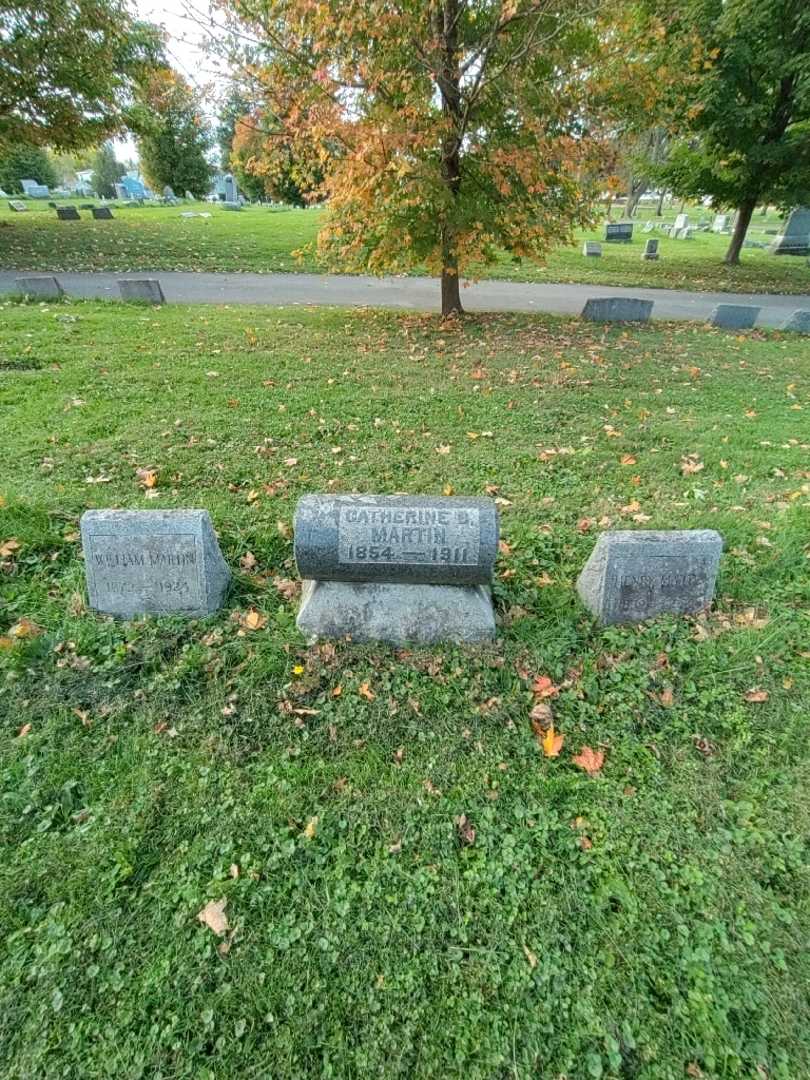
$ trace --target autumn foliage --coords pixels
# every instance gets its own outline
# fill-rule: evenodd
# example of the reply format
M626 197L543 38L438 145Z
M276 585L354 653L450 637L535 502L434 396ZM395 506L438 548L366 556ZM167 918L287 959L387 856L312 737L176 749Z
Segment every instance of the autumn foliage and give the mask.
M323 260L347 270L404 271L420 264L441 275L444 314L460 310L459 276L493 260L499 248L521 258L541 260L551 246L570 241L573 227L589 223L600 154L599 130L589 102L589 85L595 73L599 36L595 5L581 0L434 0L398 5L382 0L222 0L244 31L263 44L269 62L251 65L249 72L264 101L261 146L252 135L254 168L273 170L273 162L294 159L303 174L322 174L319 195L328 198L330 213L317 245Z

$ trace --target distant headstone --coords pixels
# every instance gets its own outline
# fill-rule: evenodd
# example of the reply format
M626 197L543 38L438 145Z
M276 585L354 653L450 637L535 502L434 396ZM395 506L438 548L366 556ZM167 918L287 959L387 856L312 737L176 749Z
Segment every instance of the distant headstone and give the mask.
M80 205L80 210L89 210L91 211L95 209L95 203L85 203Z
M619 223L607 223L605 227L605 232L604 241L608 243L626 243L631 242L633 234L633 223L627 222L621 222Z
M24 212L28 211L28 207L23 201L11 199L12 200L8 200L8 205L10 209L14 212Z
M221 554L209 515L205 510L95 510L84 513L80 523L90 607L98 611L126 618L149 614L176 614L199 618L220 608L230 580L230 572Z
M195 201L195 196L189 191L191 190L186 189L185 194L185 198L190 201Z
M31 198L40 199L47 199L50 194L49 186L43 185L32 179L21 179L19 182L25 195Z
M59 300L64 294L63 290L56 277L51 275L23 276L15 279L15 291L31 298L46 300Z
M804 309L795 310L780 328L782 330L797 332L803 334L810 334L810 310Z
M646 242L642 257L643 260L652 261L658 260L659 256L659 249L658 251L659 242L659 238L649 238Z
M715 307L710 316L710 325L728 329L747 329L753 327L762 308L756 306L729 304L720 304Z
M577 582L578 593L586 606L602 625L640 622L664 614L686 614L699 612L709 606L712 601L722 545L721 536L715 530L637 531L624 530L602 533Z
M647 220L645 223L642 231L646 233L653 232L656 226L652 220Z
M239 202L233 202L225 201L221 203L223 209L229 211L242 211L242 204Z
M725 214L716 214L711 226L711 232L719 234L729 232L729 215Z
M154 304L161 304L165 302L165 298L159 280L146 278L140 279L129 278L117 280L122 300L131 301L143 301Z
M113 220L113 215L111 209L108 207L92 207L92 217L96 220Z
M602 253L601 243L586 240L584 243L582 252L585 257L601 257Z
M373 641L431 643L440 641L479 642L493 638L495 631L490 585L499 537L497 508L493 500L478 498L407 496L342 496L310 495L300 499L295 516L295 557L304 585L297 625L309 640L349 636L356 641Z
M628 297L589 298L582 312L582 317L587 320L599 322L628 321L648 322L653 308L653 301Z
M65 207L58 207L56 211L59 220L80 220L80 215L78 209L74 206L69 206Z
M806 256L810 254L810 207L797 207L791 211L782 233L777 236L770 249L773 254Z
M687 225L686 227L678 229L673 228L670 234L672 238L680 240L688 240L692 239L693 229Z
M2 188L0 188L0 198L8 199L8 193Z
M689 219L687 213L681 213L676 216L672 229L677 232L685 228L689 225Z
M162 193L164 198L173 199L176 197L174 192L171 186L167 184L163 188Z
M129 199L129 194L127 188L121 183L117 182L114 184L115 194L116 198L123 201Z

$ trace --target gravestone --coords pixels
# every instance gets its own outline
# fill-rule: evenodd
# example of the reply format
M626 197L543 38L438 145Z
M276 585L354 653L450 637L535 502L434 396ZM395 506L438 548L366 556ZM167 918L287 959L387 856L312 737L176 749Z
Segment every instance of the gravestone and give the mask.
M604 241L610 243L628 243L632 241L633 229L633 223L627 222L622 223L607 223L605 227L605 232Z
M190 201L196 201L195 196L189 191L191 190L186 189L185 194L185 198Z
M791 331L806 334L810 334L810 310L804 309L795 310L780 328L782 330Z
M81 220L78 210L75 206L68 206L66 207L58 207L56 211L59 220Z
M21 179L19 182L25 195L31 198L40 199L47 199L51 193L47 185L43 185L32 179Z
M397 644L446 641L476 643L494 638L495 627L490 588L493 567L497 556L499 532L497 508L492 499L455 497L348 495L341 496L311 495L300 499L295 516L295 559L304 584L297 625L309 640L350 636L354 641L384 641Z
M117 181L114 185L116 199L124 201L130 197L126 187Z
M220 204L224 210L231 211L242 211L242 204L239 202L235 202L225 201Z
M761 308L756 306L729 304L719 304L713 310L710 316L710 324L717 327L731 329L747 329L753 327L760 312Z
M64 294L63 290L56 277L51 275L38 275L34 276L19 277L15 279L15 291L31 298L46 300L59 300Z
M592 321L602 322L625 321L633 321L648 322L653 308L653 301L628 297L589 298L582 312L582 318Z
M643 232L648 233L654 231L655 227L656 227L655 223L651 220L647 220L644 225Z
M677 230L673 229L670 234L671 238L682 240L691 240L693 231L691 227L687 226Z
M586 241L584 243L582 252L585 257L601 257L602 253L601 244L594 241Z
M80 204L80 210L89 210L91 211L95 209L95 204L91 203L87 203L83 204Z
M781 255L794 255L803 256L810 255L810 207L797 207L792 210L783 229L782 233L778 235L770 248L771 253Z
M159 280L146 278L142 279L118 279L119 291L123 300L130 301L143 301L155 304L161 304L165 302L165 298Z
M178 614L190 617L201 617L216 611L221 605L230 580L230 572L221 554L209 515L205 510L96 510L84 512L80 523L90 607L98 611L126 618L149 614Z
M679 213L676 217L672 227L673 231L677 232L689 226L689 219L687 213Z
M577 582L577 590L584 604L602 625L640 622L662 614L685 614L698 612L706 608L712 601L722 545L721 536L714 530L633 531L623 530L602 533Z
M659 238L649 238L646 242L642 257L643 260L652 261L658 260L659 256L658 246L659 244Z
M28 207L25 203L20 200L13 200L8 200L8 205L11 210L15 212L24 212L28 211Z
M91 207L92 217L97 220L113 220L113 215L111 209L108 207L99 207L101 208Z

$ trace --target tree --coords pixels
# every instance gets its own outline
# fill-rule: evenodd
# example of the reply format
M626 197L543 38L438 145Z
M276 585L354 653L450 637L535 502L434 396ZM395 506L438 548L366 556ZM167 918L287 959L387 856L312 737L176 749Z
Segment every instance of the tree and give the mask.
M323 170L322 194L329 199L329 215L317 242L321 257L349 269L402 270L421 264L441 274L441 304L444 315L462 310L458 276L494 259L499 247L516 257L541 260L552 245L571 241L574 226L591 222L598 143L587 87L599 56L599 36L595 13L601 0L426 0L422 3L392 4L385 0L226 0L244 32L263 45L269 59L254 70L263 93L263 115L276 125L266 137L287 148L300 171Z
M253 105L240 85L233 81L230 86L220 109L219 120L216 130L216 139L220 152L220 168L224 171L231 170L231 155L237 130L243 117L247 116L253 110Z
M230 162L239 184L253 199L267 196L293 206L303 207L316 200L324 180L323 168L318 160L298 161L289 142L277 138L278 121L258 111L236 120Z
M123 0L7 0L0 0L0 145L15 145L19 142L69 149L95 144L128 126L135 88L146 70L157 62L162 49L160 33L154 26L134 19Z
M658 176L681 197L711 197L716 205L737 208L737 221L724 262L736 266L753 211L760 201L788 206L810 198L810 4L802 0L652 0L658 18L665 7L660 44L671 74L680 70L683 75L666 80L666 104L671 128L681 137Z
M115 185L125 173L125 167L116 158L112 146L106 143L97 150L92 163L93 172L92 181L95 190L100 197L115 198Z
M204 197L209 191L212 169L206 156L211 143L210 133L202 115L198 96L178 73L169 68L163 68L149 75L142 93L142 103L149 116L148 126L137 142L144 172L151 186L158 192L168 185L181 195L188 189L198 198Z
M12 149L8 149L0 157L0 188L11 193L22 192L21 179L30 179L53 188L58 184L58 177L48 153L42 147L20 144Z

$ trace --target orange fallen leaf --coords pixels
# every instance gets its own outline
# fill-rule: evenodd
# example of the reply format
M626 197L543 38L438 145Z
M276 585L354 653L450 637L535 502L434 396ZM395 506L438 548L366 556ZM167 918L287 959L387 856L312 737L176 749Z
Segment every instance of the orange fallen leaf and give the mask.
M29 734L32 729L32 723L27 723L22 726L18 732L18 738L23 738Z
M624 466L628 466L633 465L637 463L637 459L631 454L624 454L620 460L620 464Z
M332 693L332 697L338 697L342 694L343 690L342 685L338 684L333 688Z
M543 737L541 744L545 758L551 758L559 757L564 741L564 735L560 733L556 733L552 723Z
M585 771L591 776L598 775L604 762L604 752L600 751L594 751L590 746L584 746L579 754L572 758L573 763Z
M375 700L376 694L371 689L368 682L363 682L358 689L358 693L369 701Z
M0 543L0 557L10 557L21 548L20 542L14 537Z
M205 925L218 936L222 936L228 931L229 927L228 921L224 912L227 905L227 899L223 898L217 901L209 901L197 915L198 920Z
M559 693L559 687L555 686L550 677L544 675L534 678L532 685L532 691L537 698L543 699L557 696Z
M769 693L765 689L753 688L745 692L744 697L745 701L752 703L761 703L767 701L769 697Z
M158 475L157 471L153 469L140 468L136 470L136 475L141 485L145 488L149 489L153 488L157 485Z
M252 631L263 629L267 624L267 617L255 609L251 609L240 618L241 625L246 629Z
M302 834L309 839L314 839L317 829L319 819L318 816L313 816L308 822Z
M36 637L43 632L34 622L27 618L23 617L9 629L8 633L9 637L19 639Z

